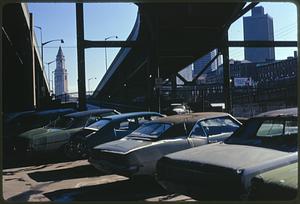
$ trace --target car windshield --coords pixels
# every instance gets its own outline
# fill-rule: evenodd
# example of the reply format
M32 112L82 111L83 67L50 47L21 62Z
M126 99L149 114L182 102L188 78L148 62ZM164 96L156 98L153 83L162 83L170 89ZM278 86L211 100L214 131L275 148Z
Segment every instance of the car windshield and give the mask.
M238 144L256 146L263 147L285 151L297 151L297 136L298 132L297 119L270 118L262 119L253 118L248 121L230 137L224 143L231 144Z
M61 117L60 117L48 125L47 128L53 128L64 129L68 129L82 127L84 126L88 117L75 117L63 116Z
M137 137L142 139L143 138L156 139L160 137L163 133L169 129L172 125L168 123L147 123L145 124L144 124L133 132L127 137L132 138L137 138Z
M96 130L98 130L102 128L112 120L109 119L103 118L98 121L88 126L88 128L98 129Z

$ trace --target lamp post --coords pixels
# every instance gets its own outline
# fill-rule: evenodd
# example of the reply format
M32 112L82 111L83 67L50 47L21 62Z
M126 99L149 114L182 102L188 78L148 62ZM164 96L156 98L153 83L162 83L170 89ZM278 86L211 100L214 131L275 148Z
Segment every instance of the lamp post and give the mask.
M54 94L54 75L55 71L52 71L51 77L52 85L52 91Z
M95 79L96 79L96 77L92 77L88 79L88 90L90 93L90 83L89 85L90 80Z
M107 65L107 54L106 45L105 47L105 58L106 72L108 68ZM108 39L115 38L116 38L117 40L118 36L110 36L104 39L106 42Z
M45 64L49 65L48 66L48 83L50 88L50 76L51 78L50 73L50 64L51 64L57 60L54 60ZM52 91L53 91L53 90L52 89Z
M42 53L42 27L38 26L34 26L34 27L39 29L40 31L40 50Z
M61 41L59 42L64 43L64 40L62 39L54 39L56 40L52 40L42 43L41 46L41 50L42 54L41 52L42 56L42 65L44 63L43 60L43 49L44 45L45 45L52 42L57 41Z

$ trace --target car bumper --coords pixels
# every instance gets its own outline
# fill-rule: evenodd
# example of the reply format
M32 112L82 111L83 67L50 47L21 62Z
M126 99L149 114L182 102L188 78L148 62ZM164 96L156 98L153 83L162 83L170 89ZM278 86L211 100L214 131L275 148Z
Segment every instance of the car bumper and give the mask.
M219 173L212 171L214 170L207 171L196 166L192 167L185 167L184 168L185 164L174 165L160 161L157 166L157 172L156 179L160 185L166 189L171 192L182 194L189 196L197 200L240 200L242 195L245 193L242 184L240 175L236 175L230 172L225 169L216 169Z
M139 166L135 165L118 165L108 161L104 160L99 160L91 158L89 158L88 161L97 169L103 172L111 174L116 174L128 177L131 177L135 175L139 170Z

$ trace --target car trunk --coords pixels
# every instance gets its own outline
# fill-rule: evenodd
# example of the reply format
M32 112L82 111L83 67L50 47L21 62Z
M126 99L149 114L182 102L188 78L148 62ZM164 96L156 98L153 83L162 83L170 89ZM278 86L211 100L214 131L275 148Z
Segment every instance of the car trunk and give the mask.
M289 162L285 159L291 154L289 153L270 149L241 145L212 144L168 155L160 160L157 166L158 178L163 183L166 181L181 186L185 186L184 193L196 198L210 197L215 195L219 198L225 199L228 198L234 198L246 192L245 184L245 180L247 180L257 172L277 165L283 165L280 163ZM278 158L282 158L282 161L278 160Z
M165 182L170 182L178 186L184 187L179 190L175 187L174 191L181 191L181 193L186 194L192 197L200 200L213 198L217 195L218 198L229 199L244 192L241 183L241 176L237 174L234 170L222 167L215 166L207 164L203 165L198 163L181 161L175 161L171 159L165 157L159 161L157 165L158 176L158 180ZM171 189L174 187L167 186ZM230 190L228 190L230 186Z

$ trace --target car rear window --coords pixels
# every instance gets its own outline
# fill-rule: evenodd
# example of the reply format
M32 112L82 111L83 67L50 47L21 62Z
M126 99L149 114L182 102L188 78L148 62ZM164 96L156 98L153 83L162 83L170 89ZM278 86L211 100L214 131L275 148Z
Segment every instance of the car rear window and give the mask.
M283 120L267 120L262 123L257 132L256 136L261 137L270 137L287 135L296 134L298 133L298 130L297 121L293 121L289 120L285 121Z
M171 127L172 127L172 125L168 123L148 123L144 124L133 132L132 133L129 137L136 137L138 136L142 138L157 138L161 135Z
M257 132L256 136L261 137L266 137L279 136L283 134L283 132L284 126L283 121L277 121L267 120L262 123L262 124L259 128Z
M256 146L274 149L285 151L292 152L297 150L297 136L298 132L297 119L295 118L270 118L264 119L255 118L251 119L243 126L230 137L225 140L225 143L232 144L238 144Z
M98 130L102 128L111 121L111 120L103 118L98 121L88 126L90 128L97 129Z

